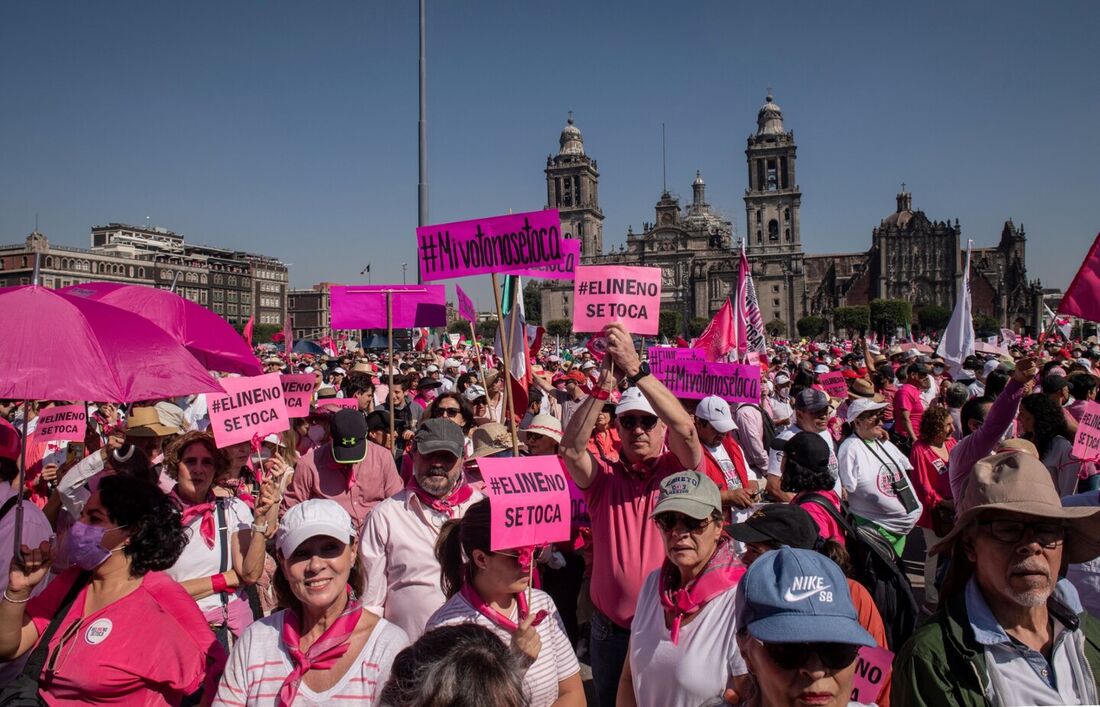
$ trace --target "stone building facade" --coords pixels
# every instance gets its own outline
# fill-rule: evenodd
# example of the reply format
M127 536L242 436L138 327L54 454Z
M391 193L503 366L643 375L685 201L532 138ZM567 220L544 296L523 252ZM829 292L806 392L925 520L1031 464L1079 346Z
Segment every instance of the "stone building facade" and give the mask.
M757 129L746 141L747 186L743 196L747 223L743 243L750 264L763 318L794 337L798 320L807 315L829 316L836 307L864 304L878 298L904 299L916 305L953 307L963 273L965 252L958 221L934 221L912 206L912 196L903 186L894 211L872 230L870 250L853 253L805 254L800 229L801 190L796 177L797 147L793 131L784 127L782 112L770 93L757 115ZM629 227L623 244L604 253L596 161L586 154L582 136L571 115L559 138L559 153L546 158L547 208L559 208L565 235L581 239L581 263L653 266L662 268L662 309L680 312L683 321L712 317L736 283L739 258L735 224L709 206L701 174L692 183L692 202L682 206L678 197L665 190L655 204L653 221L644 221L640 233ZM985 314L1022 333L1039 328L1042 297L1040 283L1027 280L1025 231L1008 220L996 246L973 248L971 281L974 315ZM541 300L543 322L571 318L572 283L544 281Z

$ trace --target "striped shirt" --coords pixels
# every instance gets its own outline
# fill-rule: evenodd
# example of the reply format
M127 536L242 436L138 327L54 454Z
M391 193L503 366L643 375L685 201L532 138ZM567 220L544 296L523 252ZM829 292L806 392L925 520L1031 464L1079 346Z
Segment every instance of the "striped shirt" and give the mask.
M239 707L274 704L283 682L293 669L293 663L280 641L285 610L250 624L236 644L222 677L213 704L220 707ZM294 707L311 707L330 704L357 705L373 705L389 677L391 666L396 655L410 644L404 631L383 619L379 619L357 658L348 670L333 687L323 692L312 691L303 678L293 703Z
M579 663L567 637L560 615L551 597L540 590L532 590L530 612L535 613L543 609L550 615L536 627L541 641L541 647L538 657L526 672L523 681L524 692L530 701L530 707L548 707L558 698L558 683L579 673ZM428 620L427 630L440 626L468 623L475 623L490 629L507 645L511 646L511 634L482 615L459 593L452 597ZM512 621L517 621L518 607L513 603Z

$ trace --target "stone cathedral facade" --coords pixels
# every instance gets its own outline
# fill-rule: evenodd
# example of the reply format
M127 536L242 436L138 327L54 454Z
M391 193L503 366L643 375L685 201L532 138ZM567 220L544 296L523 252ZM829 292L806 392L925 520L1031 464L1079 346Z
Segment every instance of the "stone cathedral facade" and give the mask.
M857 253L807 254L803 251L800 217L801 193L797 178L795 133L784 127L782 112L770 93L757 115L757 130L747 138L744 243L765 323L781 322L787 336L795 337L797 320L808 315L828 316L837 307L865 304L876 298L905 299L915 305L953 307L965 265L965 244L958 221L934 221L912 206L912 197L902 185L894 210L871 233L871 249ZM581 240L582 264L642 265L662 268L662 309L678 311L683 320L712 317L736 283L740 246L733 223L707 203L705 181L697 171L690 203L684 204L666 189L657 200L652 221L644 221L639 233L629 226L623 243L605 252L598 186L599 176L596 160L586 154L582 135L571 115L560 136L558 154L546 157L547 208L559 208L564 234ZM997 246L973 248L971 283L974 315L985 314L1022 334L1038 329L1043 296L1039 283L1027 280L1025 228L1005 221ZM542 321L572 318L572 283L544 281L542 292Z

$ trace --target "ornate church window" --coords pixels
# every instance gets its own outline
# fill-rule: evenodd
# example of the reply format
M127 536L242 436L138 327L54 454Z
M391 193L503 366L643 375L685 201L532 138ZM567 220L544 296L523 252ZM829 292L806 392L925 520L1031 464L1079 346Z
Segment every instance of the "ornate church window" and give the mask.
M769 221L768 226L769 240L774 241L779 241L779 228L778 221L774 219Z

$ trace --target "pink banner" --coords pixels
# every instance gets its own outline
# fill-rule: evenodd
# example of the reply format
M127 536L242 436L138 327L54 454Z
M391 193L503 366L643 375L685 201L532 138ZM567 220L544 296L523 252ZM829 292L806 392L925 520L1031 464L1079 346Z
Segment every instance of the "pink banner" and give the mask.
M328 398L324 399L318 400L317 407L320 408L324 407L335 408L358 408L358 401L354 398Z
M862 646L858 653L857 664L852 685L853 690L849 701L864 704L877 704L885 682L891 673L894 654L889 650L875 646Z
M387 329L387 291L392 293L393 328L446 326L446 291L443 285L358 285L354 286L330 286L331 326L338 329Z
M848 395L848 386L842 372L836 371L817 375L818 382L830 397L840 399L846 399Z
M562 242L562 248L563 256L561 262L550 265L508 272L509 274L541 279L574 280L576 268L580 263L581 242L573 238L565 238Z
M570 536L571 504L566 474L558 456L537 456L520 458L480 458L478 463L490 500L492 522L491 535L491 550L501 550L567 541Z
M608 323L623 323L632 334L650 336L658 333L661 292L661 269L653 267L611 266L579 266L574 284L574 298L573 323L575 332L600 332Z
M652 346L647 349L647 360L652 370L655 366L659 367L665 365L667 362L677 360L692 360L705 361L705 353L702 349L661 346Z
M456 291L459 316L472 323L477 323L477 313L472 301L460 286L456 285Z
M1077 428L1072 452L1072 456L1079 460L1100 461L1100 403L1093 401L1088 401Z
M426 282L491 273L510 273L534 267L555 265L562 261L564 240L561 234L560 216L555 208L542 211L522 213L421 227L417 228L418 256L421 280Z
M567 479L569 488L571 508L571 522L573 527L590 527L591 523L587 505L582 492L571 479Z
M317 377L313 374L294 374L292 375L282 375L280 379L282 387L284 400L289 417L294 418L308 416Z
M264 436L274 433L279 433L289 428L289 417L283 396L283 390L279 374L272 373L254 377L239 377L223 378L220 382L226 395L208 395L208 410L217 447L222 448L246 441L251 441L254 435Z
M34 434L36 442L59 441L84 441L86 430L86 406L82 403L46 408L39 413Z
M653 373L678 397L686 399L701 399L715 394L730 403L760 403L760 370L759 366L731 363L718 363L690 360L673 360L666 363Z

